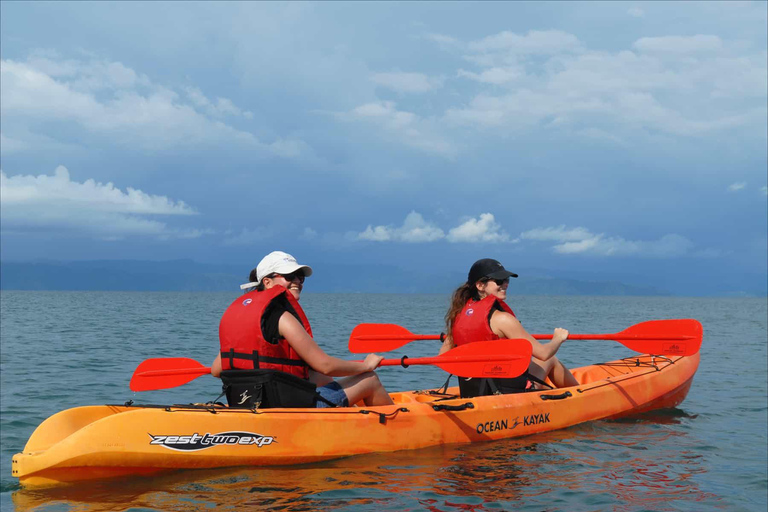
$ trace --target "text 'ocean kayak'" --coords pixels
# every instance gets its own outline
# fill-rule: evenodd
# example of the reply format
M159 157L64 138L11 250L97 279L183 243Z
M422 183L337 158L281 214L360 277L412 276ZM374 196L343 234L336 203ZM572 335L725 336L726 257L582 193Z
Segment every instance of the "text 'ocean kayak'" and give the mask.
M688 357L638 356L572 370L580 384L570 388L464 399L458 397L458 388L448 388L447 394L425 391L391 393L395 405L328 409L270 409L255 411L206 405L142 406L119 405L85 406L62 411L45 420L32 434L22 453L13 456L12 473L27 487L130 475L145 475L172 469L288 465L314 462L360 454L415 449L436 445L478 442L528 435L567 427L588 421L615 418L680 404L686 396L699 363L699 353Z

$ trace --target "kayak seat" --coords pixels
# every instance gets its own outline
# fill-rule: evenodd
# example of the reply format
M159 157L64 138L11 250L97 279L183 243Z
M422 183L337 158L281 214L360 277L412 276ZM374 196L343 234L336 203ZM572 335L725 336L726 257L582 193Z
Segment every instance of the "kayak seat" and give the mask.
M222 390L231 408L261 409L268 408L315 408L318 400L322 400L316 390L316 385L308 381L287 373L276 370L266 369L257 369L253 370L227 370L220 373L223 385Z
M512 394L525 392L529 381L527 372L515 378L502 379L498 378L493 379L489 378L470 378L458 377L461 398L468 398L498 394Z

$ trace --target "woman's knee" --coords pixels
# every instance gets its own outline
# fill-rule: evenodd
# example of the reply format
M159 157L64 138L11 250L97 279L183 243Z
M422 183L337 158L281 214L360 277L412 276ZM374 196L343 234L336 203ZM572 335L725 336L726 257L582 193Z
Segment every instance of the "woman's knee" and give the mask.
M373 391L379 388L383 387L378 375L375 372L371 371L363 374L364 379L363 379L365 383L367 388Z

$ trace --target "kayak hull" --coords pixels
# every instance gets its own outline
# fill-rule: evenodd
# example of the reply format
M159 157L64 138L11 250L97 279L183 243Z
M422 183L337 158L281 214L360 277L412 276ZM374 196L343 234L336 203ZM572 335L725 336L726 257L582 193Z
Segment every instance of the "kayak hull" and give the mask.
M470 443L523 436L564 428L588 421L619 418L655 409L674 407L684 401L699 363L699 355L684 357L639 356L573 370L580 384L571 388L461 399L456 388L449 388L445 394L423 391L392 393L395 404L390 406L325 409L274 409L250 411L200 405L148 406L112 405L79 407L57 413L39 425L22 452L13 457L13 474L26 487L42 486L130 475L147 475L166 470L239 466L273 466L309 463L367 453L381 453L446 444Z

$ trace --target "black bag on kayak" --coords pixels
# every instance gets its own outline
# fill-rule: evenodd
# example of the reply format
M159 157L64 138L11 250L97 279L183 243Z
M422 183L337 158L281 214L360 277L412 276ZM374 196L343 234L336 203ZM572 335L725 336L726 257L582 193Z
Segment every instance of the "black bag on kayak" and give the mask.
M498 394L512 394L525 392L529 381L529 374L526 372L518 377L505 379L501 378L470 378L458 377L461 398L468 398Z
M266 369L256 369L254 370L227 370L222 372L223 391L230 407L251 409L256 408L314 408L319 398L315 384L290 374L276 370Z

